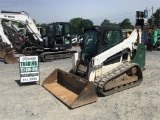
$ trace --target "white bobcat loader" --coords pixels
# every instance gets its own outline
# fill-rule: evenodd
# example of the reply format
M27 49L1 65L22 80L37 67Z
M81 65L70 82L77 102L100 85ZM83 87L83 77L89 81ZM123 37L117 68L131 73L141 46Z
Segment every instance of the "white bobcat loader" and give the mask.
M97 97L96 92L104 96L110 95L117 92L139 85L142 81L143 77L142 73L142 69L144 69L145 63L145 45L141 43L141 30L134 30L131 34L129 38L123 40L122 34L122 30L118 27L103 27L95 26L93 27L85 28L82 30L84 34L83 39L83 43L80 44L81 48L81 51L76 53L73 57L73 67L70 71L70 73L68 73L59 69L54 70L43 82L42 85L45 88L68 106L71 108L75 108L83 105L97 101Z

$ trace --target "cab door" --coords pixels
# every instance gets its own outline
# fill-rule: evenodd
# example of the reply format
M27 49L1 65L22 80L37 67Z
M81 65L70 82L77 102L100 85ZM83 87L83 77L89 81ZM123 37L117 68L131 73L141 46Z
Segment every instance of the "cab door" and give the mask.
M106 30L103 35L100 45L99 50L99 54L100 54L105 51L106 51L111 48L122 42L122 34L120 30ZM121 53L122 53L120 50L120 52L109 58L103 63L106 64L110 64L115 62L120 61Z

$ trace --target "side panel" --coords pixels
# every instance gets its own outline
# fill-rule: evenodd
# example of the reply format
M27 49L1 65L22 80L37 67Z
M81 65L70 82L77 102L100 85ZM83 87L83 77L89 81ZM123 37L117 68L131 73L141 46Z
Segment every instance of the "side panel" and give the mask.
M133 43L136 42L137 38L137 32L135 29L130 36L129 38L125 39L122 43L118 44L115 46L102 53L98 55L92 59L94 64L93 66L96 66L101 65L101 62L102 64L105 60L121 51L122 51L127 48L129 48L131 51L133 48Z
M145 51L146 53L145 49L145 45L143 44L139 44L137 48L136 54L132 61L134 63L140 64L138 65L142 68L140 69L144 69L145 63L145 58L146 54Z
M72 69L75 70L77 64L77 60L81 59L80 58L80 56L81 52L79 52L75 53L72 57Z

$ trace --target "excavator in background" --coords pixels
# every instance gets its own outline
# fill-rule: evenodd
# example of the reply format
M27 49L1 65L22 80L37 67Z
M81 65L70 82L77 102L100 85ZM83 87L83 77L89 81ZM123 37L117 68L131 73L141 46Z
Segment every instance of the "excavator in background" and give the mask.
M4 30L1 23L1 18L0 21L0 58L4 59L4 63L8 63L11 64L19 62L18 61L14 56L13 53L13 45L12 44L7 37L4 32Z
M43 81L42 86L51 93L68 106L68 107L73 108L79 107L93 102L97 101L97 96L96 92L103 96L107 96L123 90L137 86L141 84L143 77L142 71L145 65L145 45L141 43L141 29L134 29L130 36L124 40L122 36L122 31L120 27L112 26L105 27L97 26L82 28L83 36L83 40L81 44L80 42L81 51L75 53L72 59L72 64L73 66L69 73L59 69L54 70L47 78Z
M42 39L40 34L36 27L35 23L34 22L29 16L27 13L23 12L15 12L5 11L1 11L0 16L1 21L3 19L11 21L19 22L25 25L26 25L26 26L30 33L33 39L34 38L34 39L35 40L31 39L30 40L31 45L24 48L26 49L24 51L31 53L33 53L33 49L36 50L42 47L43 43L43 39ZM8 61L13 61L12 58L8 57L6 53L5 57L10 59L7 59L6 63L11 63ZM1 26L1 31L3 31L3 29ZM6 36L5 33L4 36ZM13 46L12 47L14 50ZM27 51L28 50L30 51Z
M0 15L0 19L5 19L11 21L19 22L26 26L27 30L28 30L27 35L29 39L25 45L25 49L24 47L23 52L26 55L38 55L40 60L43 61L50 61L54 59L70 57L77 51L72 51L66 49L70 49L72 47L71 44L70 29L68 24L66 23L58 23L50 25L49 25L51 29L53 30L49 32L49 36L48 37L46 33L46 38L44 43L44 41L41 36L41 35L36 26L35 23L31 17L25 12L15 12L5 11L1 11ZM47 41L48 43L45 42ZM46 29L47 31L47 28Z
M55 59L71 57L76 51L74 51L68 50L72 48L72 45L70 31L70 27L69 23L65 22L55 22L55 23L53 22L42 28L42 37L44 41L45 48L51 48L48 50L53 52L54 53L49 56L49 54L52 52L45 53L43 56L43 52L41 56L41 61L43 61Z
M34 39L35 40L31 39L30 40L32 45L30 46L37 47L42 47L43 45L43 39L41 37L40 33L37 28L34 21L33 20L27 13L23 11L24 12L17 12L5 11L1 11L0 15L0 19L3 19L16 22L19 22L26 26L26 27L30 33L30 34Z
M20 31L20 30L16 25L11 22L5 22L2 24L5 34L8 38L12 44L14 49L17 53L23 53L22 49L23 50L27 45L27 42L29 42L29 40L27 36L21 32Z

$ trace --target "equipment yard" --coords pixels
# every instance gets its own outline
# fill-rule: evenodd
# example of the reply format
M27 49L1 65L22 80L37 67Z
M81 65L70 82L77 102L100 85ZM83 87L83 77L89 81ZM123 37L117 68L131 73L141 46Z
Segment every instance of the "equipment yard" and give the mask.
M160 120L160 113L159 115L160 108L160 74L160 58L159 60L160 52L158 51L154 51L152 52L146 52L146 63L145 68L146 68L143 72L143 79L142 83L138 86L110 95L111 96L102 97L98 95L98 101L94 103L86 105L73 109L71 109L64 104L46 90L41 85L37 84L25 84L20 87L19 82L20 78L19 67L19 63L13 64L5 64L2 62L0 62L0 119L3 120L64 120L109 120ZM51 62L40 62L40 83L42 84L43 80L53 71L57 68L68 72L72 67L72 62L70 58L67 59L55 60ZM78 48L72 47L75 49L80 49Z

